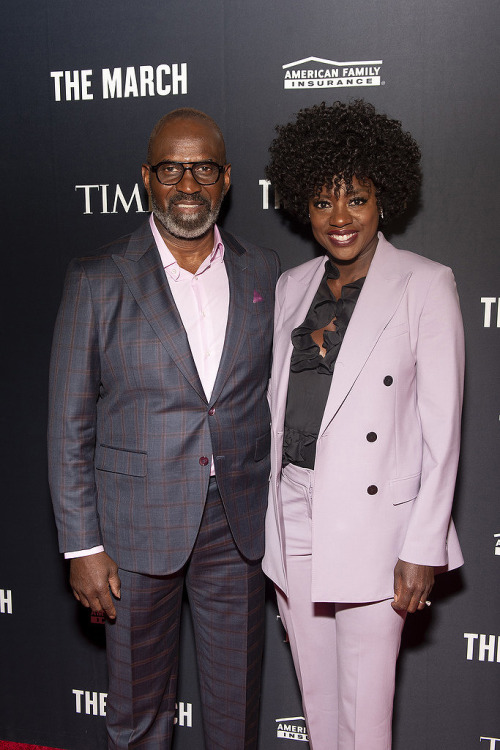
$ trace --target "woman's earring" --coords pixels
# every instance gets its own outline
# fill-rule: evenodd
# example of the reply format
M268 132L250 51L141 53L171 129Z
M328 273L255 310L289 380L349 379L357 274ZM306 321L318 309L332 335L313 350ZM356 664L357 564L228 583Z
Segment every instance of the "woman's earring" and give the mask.
M383 210L381 207L379 214L381 220L383 220L384 216Z

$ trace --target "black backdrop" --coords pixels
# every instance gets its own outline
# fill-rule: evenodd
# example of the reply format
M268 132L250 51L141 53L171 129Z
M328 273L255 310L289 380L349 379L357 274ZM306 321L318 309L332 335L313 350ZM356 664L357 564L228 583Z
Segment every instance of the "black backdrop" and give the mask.
M295 232L275 207L275 198L263 175L274 124L286 121L303 105L362 96L403 123L422 145L424 178L420 208L389 236L393 243L451 265L455 271L465 320L468 361L461 464L454 513L467 564L462 571L440 578L430 609L408 621L399 668L394 747L398 750L500 750L500 612L498 577L500 568L498 343L500 338L499 181L499 7L496 0L405 0L377 0L340 4L325 0L188 0L127 0L90 3L55 0L28 0L4 5L1 34L3 179L2 370L3 418L0 589L0 738L76 750L105 747L104 721L106 682L103 629L69 595L66 566L58 552L46 478L45 441L47 370L52 328L67 261L135 228L146 217L147 203L139 178L151 125L164 113L177 106L193 106L211 114L225 131L234 182L222 222L228 230L279 250L284 269L310 258L316 252L310 238ZM289 655L270 594L261 717L261 748L282 750L304 740L299 699ZM185 617L176 750L203 749L190 623Z

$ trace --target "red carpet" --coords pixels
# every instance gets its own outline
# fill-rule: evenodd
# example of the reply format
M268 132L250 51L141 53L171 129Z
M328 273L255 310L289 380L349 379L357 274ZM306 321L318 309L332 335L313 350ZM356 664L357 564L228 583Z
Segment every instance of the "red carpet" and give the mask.
M13 742L5 741L0 741L0 750L60 750L62 749L51 748L44 746L29 744L22 744Z

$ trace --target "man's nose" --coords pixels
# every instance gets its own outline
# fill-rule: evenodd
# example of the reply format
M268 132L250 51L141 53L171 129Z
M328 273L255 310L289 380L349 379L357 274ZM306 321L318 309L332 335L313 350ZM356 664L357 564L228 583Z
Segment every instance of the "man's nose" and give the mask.
M176 187L179 191L187 193L195 193L200 191L201 187L200 185L194 178L190 167L186 167L183 175L180 181L176 185Z

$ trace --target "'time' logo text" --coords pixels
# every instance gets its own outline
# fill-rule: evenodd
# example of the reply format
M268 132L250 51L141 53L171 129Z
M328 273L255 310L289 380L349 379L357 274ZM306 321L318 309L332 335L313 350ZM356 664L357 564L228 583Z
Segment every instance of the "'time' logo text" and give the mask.
M145 198L144 203L141 194L141 189L136 182L131 192L124 193L120 185L112 186L108 184L87 184L75 185L75 191L82 191L80 194L83 199L84 205L83 215L89 215L94 213L107 214L115 214L121 211L127 213L132 209L137 213L146 213L149 209Z

